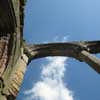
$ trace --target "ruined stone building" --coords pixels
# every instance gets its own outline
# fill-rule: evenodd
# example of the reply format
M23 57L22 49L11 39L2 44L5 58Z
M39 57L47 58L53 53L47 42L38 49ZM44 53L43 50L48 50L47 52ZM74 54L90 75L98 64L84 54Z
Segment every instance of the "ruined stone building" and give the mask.
M93 55L91 54L95 54L100 53L100 41L87 41L75 42L57 43L40 44L34 45L26 44L23 40L23 34L24 16L24 9L25 1L23 0L0 0L0 100L15 100L16 97L19 91L27 65L28 63L29 65L30 61L38 58L49 56L66 56L77 59L78 60L86 63L92 67L93 69L99 73L100 73L100 59Z

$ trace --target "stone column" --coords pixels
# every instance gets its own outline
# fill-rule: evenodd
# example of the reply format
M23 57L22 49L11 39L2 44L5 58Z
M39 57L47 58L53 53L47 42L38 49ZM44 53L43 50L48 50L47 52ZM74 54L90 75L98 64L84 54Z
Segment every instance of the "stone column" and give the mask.
M28 57L24 54L21 55L23 56L20 56L14 68L13 69L9 79L4 85L5 86L3 90L2 92L1 90L1 94L0 99L3 100L15 100L16 97L18 93L23 80L23 79L26 69L28 61Z

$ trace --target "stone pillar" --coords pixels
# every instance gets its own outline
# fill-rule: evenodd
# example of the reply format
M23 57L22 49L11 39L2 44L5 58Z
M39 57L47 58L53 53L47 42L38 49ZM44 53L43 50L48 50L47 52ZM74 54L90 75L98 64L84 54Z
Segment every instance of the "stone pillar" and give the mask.
M21 55L23 56L20 56L15 66L16 67L14 67L9 79L4 85L5 86L2 92L1 93L0 100L15 100L16 97L18 93L23 80L23 79L26 69L28 61L28 57L24 54Z

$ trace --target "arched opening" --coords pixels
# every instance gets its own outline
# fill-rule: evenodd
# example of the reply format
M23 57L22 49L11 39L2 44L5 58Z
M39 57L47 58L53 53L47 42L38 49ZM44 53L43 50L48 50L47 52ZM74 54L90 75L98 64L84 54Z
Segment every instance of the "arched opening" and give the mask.
M61 40L61 37L68 36L69 36L69 41L78 40L99 40L99 33L100 31L98 25L99 27L99 18L100 16L98 13L99 12L97 8L98 6L99 8L99 1L97 0L98 3L92 2L92 4L91 5L88 1L84 1L80 2L78 0L74 2L70 1L62 0L64 1L57 0L53 1L55 0L48 1L46 0L42 1L30 0L27 4L26 15L24 32L25 36L24 37L28 39L26 40L30 43L33 43L52 42L51 40L58 40L56 39ZM65 76L68 76L68 79L64 79L68 82L70 88L75 92L75 99L80 98L78 99L84 100L88 99L93 100L96 98L96 100L99 100L99 95L98 93L100 92L99 87L98 89L100 83L99 79L99 75L98 75L87 66L86 64L77 62L78 61L69 60L68 74L66 73L65 72ZM36 61L33 61L33 62L30 69L33 68L33 73L34 71L34 63L38 64L41 63L39 62L44 63L40 60ZM25 76L26 77L26 83L23 82L23 84L27 84L30 85L28 81L27 82L27 78L31 77L32 79L32 73L29 77ZM18 100L21 100L22 97L20 96L24 96L26 95L22 95L21 92L20 92ZM96 6L95 10L94 10L92 6ZM29 89L33 86L32 85L28 87L30 88ZM30 73L30 71L28 72L27 70L27 73ZM96 17L98 14L99 17ZM39 66L36 67L39 68ZM34 79L34 74L33 77Z

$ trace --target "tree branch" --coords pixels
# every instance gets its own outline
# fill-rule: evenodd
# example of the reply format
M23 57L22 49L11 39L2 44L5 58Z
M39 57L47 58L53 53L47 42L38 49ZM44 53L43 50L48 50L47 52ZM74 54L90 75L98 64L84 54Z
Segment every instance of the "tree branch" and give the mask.
M88 64L89 65L95 70L99 73L100 73L100 59L99 59L91 54L95 54L100 53L100 41L82 41L80 42L73 42L57 43L50 43L46 44L30 45L32 44L28 45L25 45L25 49L24 50L25 54L29 57L29 62L34 59L43 57L52 56L65 56L74 58L80 61L82 61Z

